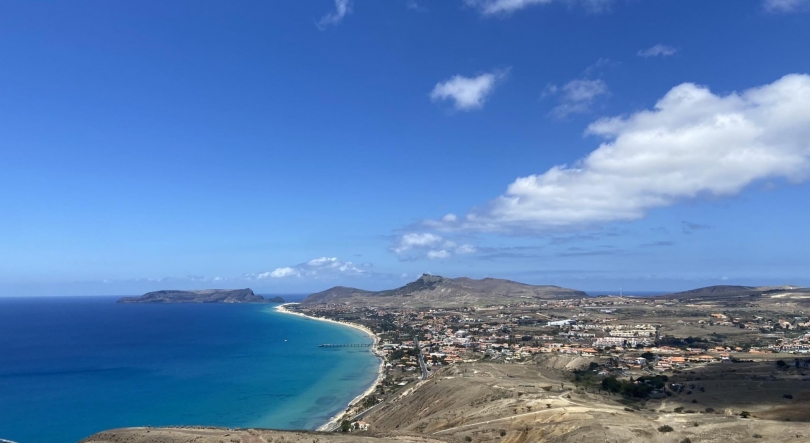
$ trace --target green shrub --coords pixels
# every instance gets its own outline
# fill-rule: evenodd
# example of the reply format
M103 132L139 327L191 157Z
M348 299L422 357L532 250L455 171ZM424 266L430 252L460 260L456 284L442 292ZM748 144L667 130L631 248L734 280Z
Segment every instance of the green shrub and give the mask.
M743 418L747 418L751 416L750 412L746 411L742 411L739 415Z
M667 425L664 425L660 427L659 426L658 431L663 433L670 432L674 431L674 430L671 426Z

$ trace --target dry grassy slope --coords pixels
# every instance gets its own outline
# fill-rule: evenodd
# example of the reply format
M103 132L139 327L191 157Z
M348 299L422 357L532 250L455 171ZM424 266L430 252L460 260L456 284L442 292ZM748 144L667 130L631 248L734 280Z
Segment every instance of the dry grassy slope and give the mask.
M450 279L438 276L424 275L417 280L397 289L373 292L343 287L337 287L311 295L304 300L302 304L335 303L362 304L380 306L442 307L480 305L490 305L511 302L521 302L533 299L549 299L587 297L584 292L553 286L534 286L506 280L487 278L479 280L464 278Z
M384 436L362 435L357 433L349 434L259 430L190 429L170 428L127 428L101 432L81 441L80 443L441 443L445 440L428 437L398 435L400 436Z
M784 381L775 381L773 386L749 386L756 389L749 391L745 385L737 395L721 390L716 381L704 380L712 388L700 394L701 404L690 403L698 394L649 402L642 411L630 412L614 397L574 390L561 371L549 369L570 367L574 359L556 357L543 360L539 365L470 364L446 368L427 381L421 382L407 390L403 394L366 417L375 429L384 432L415 432L462 442L469 436L473 442L499 443L552 442L562 443L585 442L681 442L685 437L697 442L810 441L810 423L783 422L781 392L788 387ZM686 414L671 412L677 406L704 408L710 403L718 407L733 406L729 414ZM768 394L768 405L760 408L751 407L764 392L780 392L779 397ZM741 409L751 410L757 419L742 419L737 415ZM798 400L793 410L810 410L802 400ZM673 426L674 432L662 433L657 430L662 425ZM716 373L715 378L723 378L724 374ZM755 434L762 434L762 439L753 438Z
M563 356L549 356L527 364L472 363L444 368L428 380L415 383L364 418L371 424L374 434L358 433L349 435L300 432L206 429L130 429L109 431L86 439L87 443L286 443L396 442L411 443L465 442L467 438L476 443L520 443L539 442L562 443L678 443L688 438L693 442L810 442L810 382L803 381L805 368L776 369L774 362L709 366L674 375L671 380L696 385L691 394L682 393L660 400L649 400L637 411L627 411L618 397L576 389L567 378L567 369L588 363L588 359ZM696 413L674 413L676 407L694 409ZM738 415L743 410L751 411L752 419L743 419ZM657 429L664 425L672 426L673 432L662 433ZM701 413L707 407L714 407L715 413ZM782 398L785 393L793 394L793 399Z

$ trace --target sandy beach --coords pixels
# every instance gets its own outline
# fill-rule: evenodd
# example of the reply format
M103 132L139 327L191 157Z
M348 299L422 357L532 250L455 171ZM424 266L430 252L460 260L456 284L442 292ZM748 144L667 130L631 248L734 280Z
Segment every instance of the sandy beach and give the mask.
M326 318L309 316L301 313L288 310L287 306L300 304L298 303L285 303L276 307L275 310L282 313L299 316L311 320L329 322L357 329L367 334L373 339L373 343L371 347L371 352L380 359L380 363L378 370L378 375L374 383L365 391L356 397L347 405L346 409L350 408L361 401L364 398L375 391L384 378L384 360L376 351L377 346L380 338L371 330L363 325L347 322L342 322ZM339 424L340 419L345 414L345 409L317 428L317 431L326 431Z

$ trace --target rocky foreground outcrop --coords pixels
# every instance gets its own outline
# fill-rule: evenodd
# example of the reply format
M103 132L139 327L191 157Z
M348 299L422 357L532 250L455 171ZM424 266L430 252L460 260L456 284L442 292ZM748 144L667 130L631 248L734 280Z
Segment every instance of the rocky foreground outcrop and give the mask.
M126 428L102 432L84 439L79 443L236 443L310 443L314 442L323 443L443 443L447 440L418 436L399 435L395 436L361 435L357 433L348 434L336 433L321 433L301 431L280 431L248 429L244 430L233 430L210 428Z
M118 300L118 303L250 303L285 302L279 297L268 300L261 296L256 295L250 288L233 290L213 289L187 291L177 290L165 290L150 292L138 297L125 297Z

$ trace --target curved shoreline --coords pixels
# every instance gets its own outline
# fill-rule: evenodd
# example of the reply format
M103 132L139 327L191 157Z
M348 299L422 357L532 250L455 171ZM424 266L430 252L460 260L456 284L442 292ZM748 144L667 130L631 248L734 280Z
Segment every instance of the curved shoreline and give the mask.
M384 379L384 368L385 362L383 358L376 352L376 348L379 342L379 337L369 328L359 324L347 322L343 322L326 318L310 316L301 313L288 310L286 306L300 304L298 303L285 303L274 307L277 312L294 315L312 320L328 322L348 327L359 330L370 336L373 340L371 347L372 354L377 357L380 361L377 378L365 391L357 396L351 401L347 405L346 409L348 409L360 402L364 398L374 392ZM346 410L343 410L331 418L325 423L317 428L316 431L327 431L338 424L341 417L345 414Z

